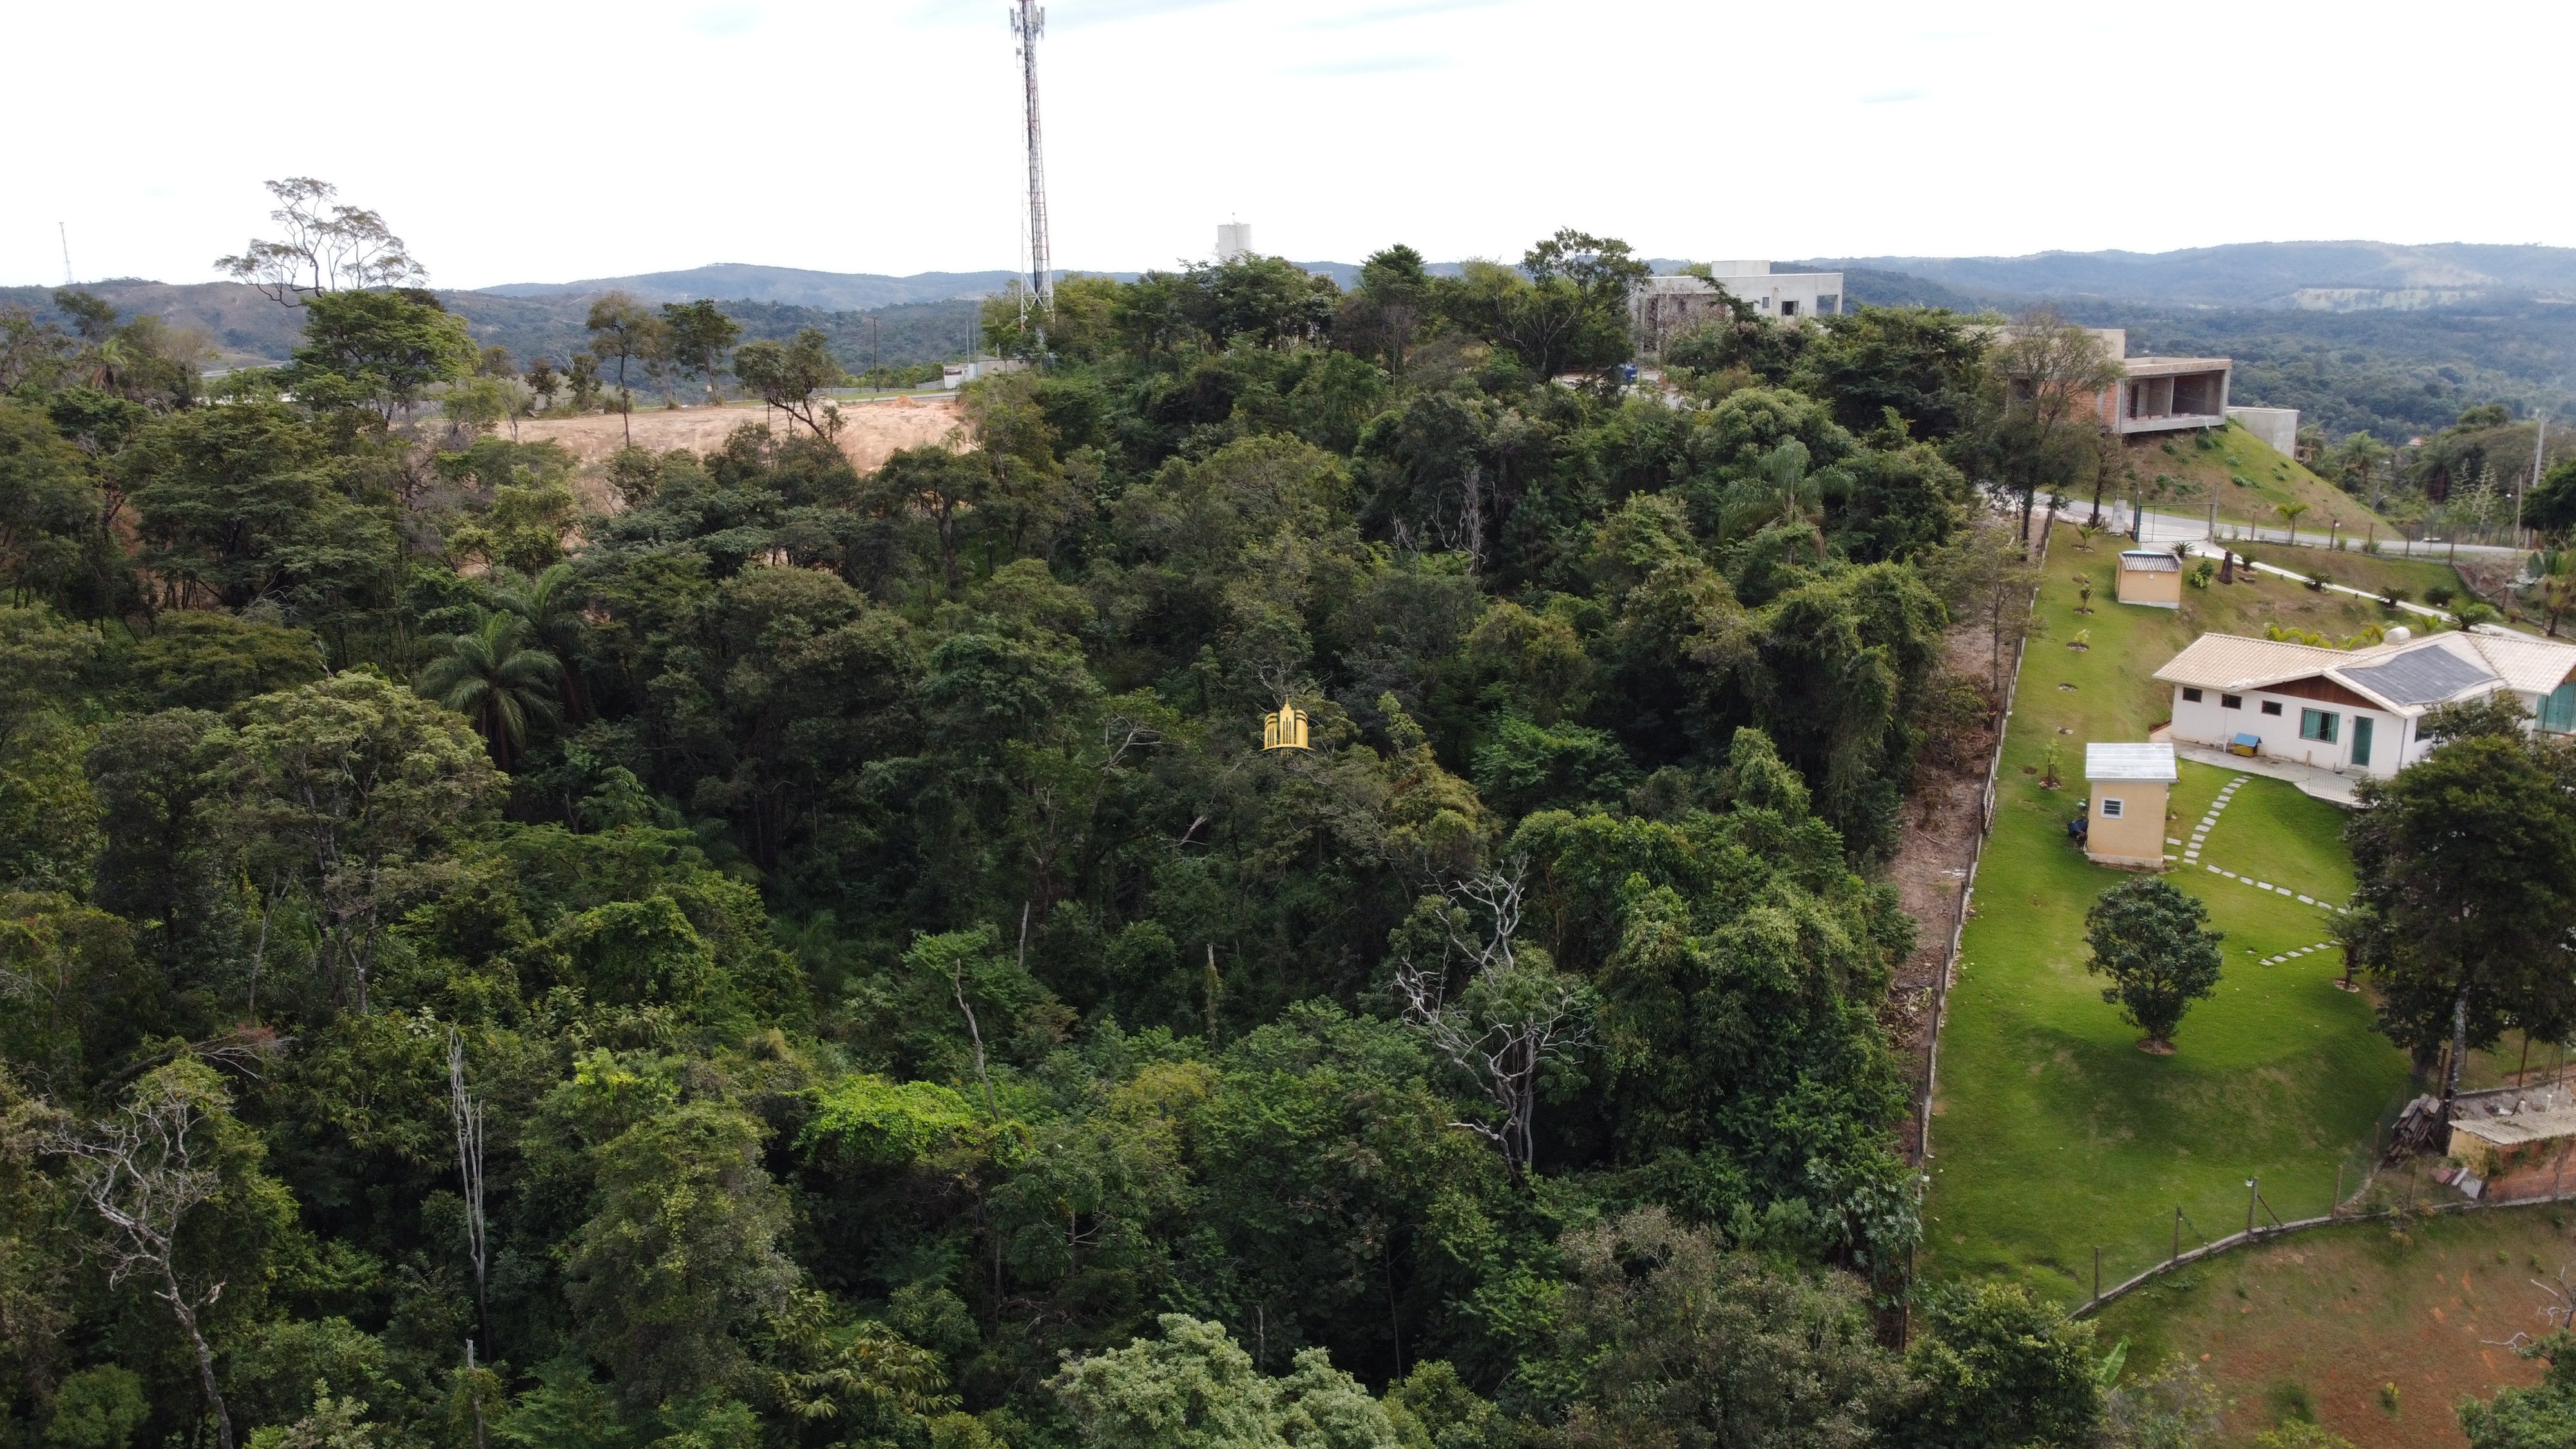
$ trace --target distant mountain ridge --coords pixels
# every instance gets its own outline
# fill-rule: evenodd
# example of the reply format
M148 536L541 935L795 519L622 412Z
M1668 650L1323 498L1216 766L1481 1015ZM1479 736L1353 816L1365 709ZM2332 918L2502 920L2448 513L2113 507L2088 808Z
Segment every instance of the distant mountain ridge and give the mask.
M1011 271L928 272L906 276L831 272L741 263L718 263L688 269L557 283L510 283L475 290L487 295L518 299L585 296L621 290L648 304L709 299L754 301L835 311L860 311L891 305L940 301L999 292L1019 274Z
M2179 306L2282 307L2331 311L2439 307L2503 292L2576 303L2576 248L2449 243L2412 246L2368 241L2245 243L2156 253L2120 251L2048 252L2016 257L1855 257L1797 262L1803 268L1902 273L1942 284L1983 301L2003 303L2053 297L2084 297Z

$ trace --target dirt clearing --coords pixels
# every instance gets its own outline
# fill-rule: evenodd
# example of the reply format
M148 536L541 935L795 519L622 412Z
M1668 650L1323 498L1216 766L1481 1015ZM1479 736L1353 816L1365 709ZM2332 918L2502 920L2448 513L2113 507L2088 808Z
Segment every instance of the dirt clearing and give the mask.
M941 396L843 404L844 426L837 443L855 468L864 473L879 467L896 450L939 441L961 422L957 398ZM631 418L633 445L656 453L683 448L703 454L720 448L728 434L745 423L765 423L783 437L787 427L786 415L757 405L637 410ZM571 451L584 465L585 486L575 485L585 507L614 513L623 505L596 477L597 468L626 445L625 422L615 413L521 422L518 432L520 442L555 441Z
M2409 1449L2464 1444L2452 1408L2463 1396L2489 1397L2498 1385L2535 1383L2541 1366L2517 1358L2508 1346L2514 1335L2546 1331L2538 1311L2550 1298L2532 1279L2553 1279L2576 1252L2562 1208L2509 1208L2402 1224L2370 1222L2303 1233L2192 1266L2102 1311L2102 1342L2130 1339L2129 1373L2142 1376L2176 1353L2200 1361L2229 1400L2229 1442L2240 1443L2290 1417L2310 1417L2365 1449Z

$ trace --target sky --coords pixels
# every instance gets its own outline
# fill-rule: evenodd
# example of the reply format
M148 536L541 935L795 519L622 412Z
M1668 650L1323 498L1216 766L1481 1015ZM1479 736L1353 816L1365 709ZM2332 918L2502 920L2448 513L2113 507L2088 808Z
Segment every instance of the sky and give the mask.
M2071 5L2035 0L1809 0L1797 5L1531 0L1055 0L1039 50L1054 255L1060 267L1131 270L1209 256L1220 221L1251 222L1256 249L1305 261L1352 260L1399 240L1435 259L1506 257L1561 225L1626 239L1644 255L1683 258L2016 254L2330 238L2576 245L2576 189L2563 185L2564 74L2576 43L2576 4L2463 0L2437 7L2345 0L2244 0L2222 7ZM122 0L21 0L12 19L12 98L22 137L0 196L0 284L59 284L66 232L74 276L213 280L215 258L268 231L266 178L315 175L382 215L445 288L612 276L730 261L889 275L1020 266L1025 225L1020 76L1003 0L632 0L623 4L145 4Z

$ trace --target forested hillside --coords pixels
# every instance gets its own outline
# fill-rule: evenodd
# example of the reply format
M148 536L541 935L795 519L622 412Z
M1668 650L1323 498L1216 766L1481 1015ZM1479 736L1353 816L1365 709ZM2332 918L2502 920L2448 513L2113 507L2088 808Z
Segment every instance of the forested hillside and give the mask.
M2005 397L1977 337L1932 311L1869 311L1799 334L1742 315L1671 350L1668 392L1625 388L1627 248L1561 232L1522 261L1435 278L1403 247L1374 256L1349 294L1275 259L1063 286L1053 316L989 307L989 340L1045 363L970 389L971 436L858 476L811 422L741 430L717 453L619 456L616 513L578 514L564 456L466 405L490 359L431 293L312 290L294 361L204 397L157 327L67 299L76 330L17 314L0 366L0 1245L1 1434L57 1447L1048 1445L1967 1445L2081 1442L2105 1408L2088 1333L2005 1288L1912 1289L1919 1181L1892 1146L1908 1101L1881 1017L1913 928L1878 875L1917 764L1994 701L1937 663L1952 608L2020 596L2013 530L1971 488L2072 486L2089 443ZM1262 751L1265 713L1305 711L1312 750Z
M735 299L717 303L749 339L785 340L808 326L822 332L840 364L853 372L956 361L968 356L975 339L978 300L963 298L888 303L870 310L826 310L804 305ZM170 331L202 333L204 350L184 360L194 365L249 366L284 362L302 341L301 310L283 307L250 286L233 281L179 286L129 280L94 284L81 291L111 304L122 318L157 317ZM465 319L476 342L505 349L522 363L543 357L560 370L593 344L584 324L598 293L548 293L522 297L493 292L438 292L443 307ZM0 307L14 306L68 331L76 319L56 310L52 288L0 288Z

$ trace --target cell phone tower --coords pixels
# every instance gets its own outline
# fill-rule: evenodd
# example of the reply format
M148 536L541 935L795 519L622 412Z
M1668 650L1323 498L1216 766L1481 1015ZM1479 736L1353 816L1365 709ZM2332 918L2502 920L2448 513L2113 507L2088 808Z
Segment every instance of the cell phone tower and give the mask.
M1034 301L1041 314L1040 338L1043 343L1043 317L1052 313L1052 283L1035 44L1044 31L1045 11L1031 0L1019 0L1010 17L1024 71L1031 283Z

